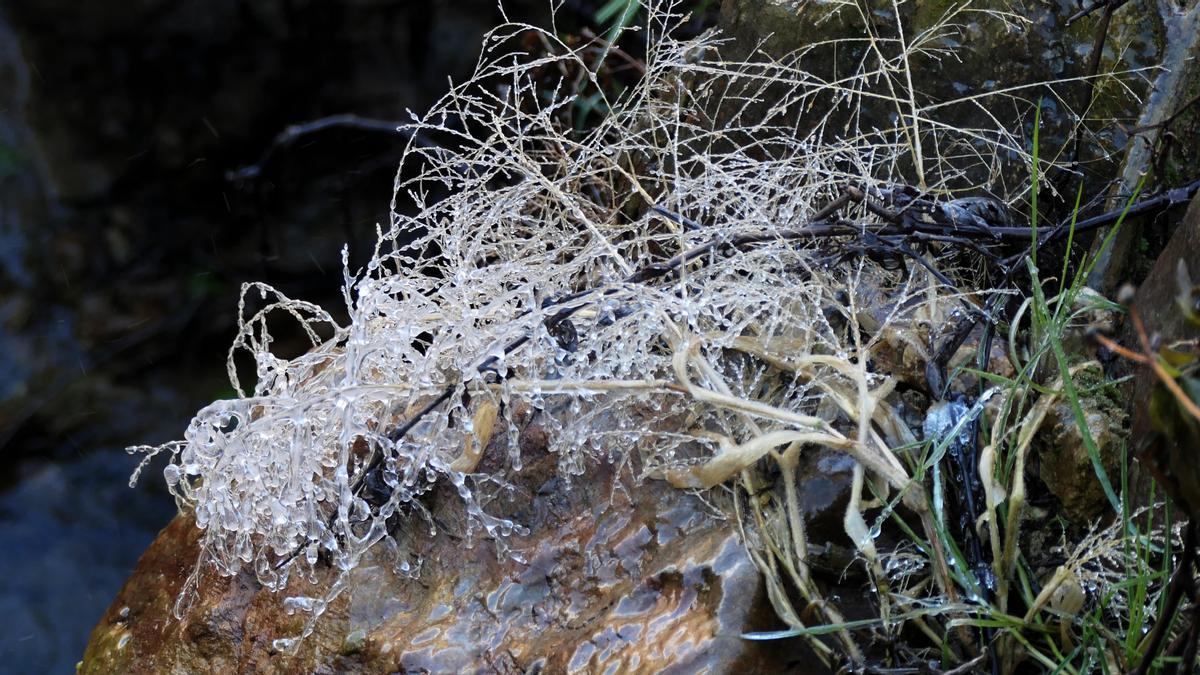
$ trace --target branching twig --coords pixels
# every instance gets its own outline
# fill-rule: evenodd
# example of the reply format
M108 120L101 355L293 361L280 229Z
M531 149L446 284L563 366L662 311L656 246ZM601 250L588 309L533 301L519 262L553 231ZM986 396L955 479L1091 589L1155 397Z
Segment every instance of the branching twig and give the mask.
M340 128L366 132L394 135L401 139L419 141L420 139L400 122L362 117L354 114L338 114L300 124L290 125L276 135L272 141L263 152L258 161L253 164L227 173L226 179L230 181L251 181L259 178L268 165L274 160L276 154L288 148L300 139L331 129Z

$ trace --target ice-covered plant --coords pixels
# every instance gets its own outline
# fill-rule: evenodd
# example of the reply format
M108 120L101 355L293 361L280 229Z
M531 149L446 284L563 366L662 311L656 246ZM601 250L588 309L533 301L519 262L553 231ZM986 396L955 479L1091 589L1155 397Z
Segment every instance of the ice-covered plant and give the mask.
M371 547L391 538L388 519L426 517L419 499L439 483L455 486L464 506L466 531L499 539L524 531L522 525L490 514L479 490L522 468L519 444L512 440L500 475L475 473L489 437L518 432L513 413L519 401L540 412L563 477L579 476L597 461L622 461L641 479L664 479L683 489L706 489L750 476L744 471L769 456L791 477L801 448L815 443L842 450L857 460L855 492L845 526L884 591L887 584L872 542L879 529L861 515L868 504L909 504L932 541L938 538L924 495L895 449L914 441L885 399L895 380L867 365L882 350L928 358L929 344L911 327L939 324L964 303L933 266L952 274L945 261L897 266L855 255L852 242L882 221L846 190L877 194L906 181L936 194L963 187L1008 159L1027 157L1022 143L998 124L966 130L938 122L945 105L920 103L903 78L913 63L942 58L962 7L913 40L872 38L856 71L825 81L798 68L799 59L732 62L721 59L717 34L683 41L672 38L676 5L647 2L645 75L638 85L605 105L611 113L581 138L563 118L573 101L572 82L554 72L591 73L581 51L530 25L508 24L489 33L475 75L406 127L410 139L396 178L392 213L365 268L345 271L347 322L262 284L246 285L228 371L240 397L216 402L196 414L182 441L144 450L171 454L165 476L172 492L203 529L200 558L175 610L184 613L205 565L229 576L249 567L272 590L325 559L345 572ZM820 595L807 572L804 526L791 479L781 508L743 513L751 554L770 575L771 598L784 621L799 626L784 579L811 600ZM312 350L292 360L274 355L267 317L289 315L311 339ZM864 101L894 109L891 126L875 127L857 115ZM931 589L955 593L936 545ZM258 378L245 392L234 363L240 354L252 357ZM524 34L535 34L546 49L535 56L510 50ZM316 615L341 588L337 584L323 600L299 602ZM841 619L830 604L821 603L829 622ZM858 647L842 632L848 654Z

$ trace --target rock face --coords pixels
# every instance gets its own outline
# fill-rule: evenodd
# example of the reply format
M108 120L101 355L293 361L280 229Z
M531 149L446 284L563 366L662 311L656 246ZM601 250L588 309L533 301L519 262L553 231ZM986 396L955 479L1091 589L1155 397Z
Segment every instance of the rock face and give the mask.
M835 81L856 69L877 67L864 35L895 39L897 23L903 26L905 39L932 50L911 57L913 87L922 93L915 106L938 106L939 120L972 129L983 113L1005 124L1027 148L1033 143L1033 102L1041 100L1040 150L1043 158L1054 152L1064 162L1079 150L1079 172L1057 186L1058 191L1072 197L1081 174L1086 190L1097 190L1119 176L1106 208L1119 208L1145 175L1145 191L1158 185L1177 186L1195 179L1200 163L1194 139L1200 126L1200 108L1193 103L1200 90L1200 1L1128 3L1112 14L1095 73L1125 74L1086 81L1066 81L1090 75L1102 10L1070 23L1080 3L992 2L966 3L933 1L898 4L882 0L860 3L795 2L788 0L723 0L722 23L738 51L757 44L775 59L798 54L804 69ZM1087 283L1109 295L1133 274L1146 271L1139 259L1140 228L1124 227L1106 250L1099 247L1103 235L1094 237L1092 253L1100 258ZM894 116L909 114L888 100L875 107L865 106L854 113L861 126L886 128ZM836 64L802 53L814 43L843 39ZM967 174L958 189L1004 191L995 176ZM1076 148L1071 135L1081 110L1089 125ZM1074 201L1061 197L1054 206L1055 218L1067 217ZM952 15L953 30L925 31ZM1028 184L1028 176L1009 175L1010 185ZM1015 98L987 96L1011 87ZM1056 201L1050 190L1042 189L1043 203ZM1052 89L1031 84L1058 81ZM965 104L947 103L966 98Z
M1166 346L1186 340L1200 340L1200 329L1188 322L1175 302L1179 291L1177 272L1180 264L1186 265L1193 282L1200 276L1200 196L1193 199L1182 221L1145 280L1138 288L1134 302L1152 341ZM1200 495L1195 493L1195 486L1200 483L1200 465L1195 460L1195 448L1183 447L1182 439L1171 439L1156 431L1150 406L1157 379L1149 368L1136 369L1130 400L1134 402L1132 412L1132 448L1137 454L1143 474L1139 487L1145 494L1148 490L1149 474L1155 474L1159 482L1168 481L1167 489L1174 499L1190 501L1187 505L1194 514L1200 512ZM1139 340L1131 326L1127 325L1123 342L1140 352Z
M1200 166L1200 150L1193 140L1200 131L1200 112L1195 103L1200 94L1200 2L1192 0L1175 8L1163 9L1166 38L1161 70L1157 75L1138 119L1137 127L1146 130L1129 143L1125 157L1119 187L1127 195L1145 178L1147 188L1158 184L1173 187L1195 180ZM1137 251L1139 243L1146 235L1141 228L1125 227L1117 232L1109 248L1102 250L1095 246L1100 259L1088 280L1089 285L1106 292L1114 291L1132 275L1145 271ZM1113 207L1120 206L1122 200L1118 197Z
M1200 276L1200 197L1193 199L1182 220L1148 275L1138 288L1134 301L1149 333L1156 334L1167 344L1180 340L1200 338L1200 331L1187 322L1183 314L1176 306L1176 297L1180 291L1177 281L1177 268L1182 261L1187 267L1194 283ZM1139 378L1136 398L1143 401L1149 394L1152 377ZM1136 345L1134 333L1130 330L1126 338L1127 344ZM1134 434L1148 430L1135 424Z
M370 550L294 657L277 653L272 642L299 634L308 615L287 613L286 595L320 595L336 577L336 571L321 566L315 580L293 579L287 591L276 595L260 587L249 573L231 579L205 574L196 604L182 622L171 618L170 607L196 559L198 531L190 515L179 515L144 554L135 572L94 631L79 673L313 672L784 672L804 655L798 641L752 642L738 637L746 631L779 629L754 565L741 544L734 524L717 516L700 499L655 481L638 485L600 464L569 485L555 473L557 458L544 450L544 432L531 426L522 434L528 465L514 477L515 496L500 508L529 527L530 536L505 539L506 551L497 552L495 542L483 541L470 546L445 526L432 536L428 522L414 519L396 539L409 547L403 559L423 561L418 575L397 573L394 554L381 545ZM445 505L456 501L451 491L442 491L428 503L434 523L453 517Z
M764 51L778 59L824 41L843 40L836 63L822 63L823 56L801 56L804 69L829 76L832 82L860 68L872 69L878 66L865 35L895 40L899 24L909 45L919 42L926 51L912 56L913 85L923 96L915 105L925 106L1020 86L1015 94L1027 101L1043 100L1041 138L1047 150L1060 148L1074 120L1070 109L1084 108L1088 92L1082 82L1055 87L1060 96L1049 95L1049 90L1028 85L1086 75L1090 66L1096 18L1079 21L1067 27L1066 20L1079 9L1074 3L1000 2L964 3L936 1L898 4L878 0L862 3L792 2L788 0L723 0L722 25L735 40L734 49L745 51L750 46L761 44ZM1157 10L1131 6L1113 16L1108 45L1122 45L1122 49L1105 48L1100 66L1100 73L1153 66L1160 62L1167 28ZM983 105L969 104L938 108L939 121L959 121L964 128L975 127L981 112L1012 124L1012 130L1032 136L1032 116L1027 108L1003 97L979 98ZM1137 102L1112 82L1097 88L1097 103L1092 115L1137 115ZM860 111L869 122L863 125L882 124L899 111L893 102L881 101L878 108ZM1090 141L1111 149L1124 143L1126 138L1110 128L1093 136ZM948 18L953 26L925 33ZM1145 94L1145 84L1132 83L1137 95Z

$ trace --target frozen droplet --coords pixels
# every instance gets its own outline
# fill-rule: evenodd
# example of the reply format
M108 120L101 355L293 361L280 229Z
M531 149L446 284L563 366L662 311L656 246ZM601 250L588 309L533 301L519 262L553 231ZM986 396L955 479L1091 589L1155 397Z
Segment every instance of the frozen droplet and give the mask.
M278 638L272 641L272 647L277 651L284 654L292 654L298 645L298 640L294 638Z

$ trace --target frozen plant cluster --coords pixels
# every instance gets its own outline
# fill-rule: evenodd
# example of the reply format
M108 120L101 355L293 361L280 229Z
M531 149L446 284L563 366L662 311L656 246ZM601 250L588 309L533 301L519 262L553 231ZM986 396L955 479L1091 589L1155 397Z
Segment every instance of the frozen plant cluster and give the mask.
M272 590L324 560L346 572L370 547L391 540L389 518L429 518L419 499L440 484L453 486L462 500L464 533L503 539L523 527L489 512L488 499L522 463L513 411L520 406L535 411L566 479L584 475L593 461L617 461L638 479L665 479L682 489L718 486L769 454L786 464L803 445L822 444L847 451L881 492L903 491L911 479L891 447L913 440L880 403L892 380L865 367L877 350L927 350L905 323L940 321L956 300L917 265L902 271L839 252L817 229L866 227L874 217L854 202L814 225L814 216L851 184L874 190L900 181L917 167L930 190L1024 150L1002 129L944 129L931 124L894 85L894 70L916 58L937 58L938 42L881 41L877 57L838 81L823 81L788 61L726 62L713 33L688 41L671 37L678 18L672 2L647 4L645 75L635 87L602 104L610 114L582 135L566 121L577 102L577 78L594 78L594 57L531 25L507 24L489 34L475 75L406 127L410 140L397 174L391 221L380 230L373 257L363 269L344 271L348 323L338 324L327 311L258 283L244 286L237 336L229 355L229 375L240 396L216 402L197 413L181 441L141 451L170 453L166 483L202 531L200 558L175 610L184 613L204 568L229 576L249 567ZM276 356L268 327L287 317L308 335L313 348L296 359ZM867 127L855 113L865 98L896 108L891 127ZM488 442L508 455L498 476L476 473ZM955 157L922 156L913 140L931 132ZM257 371L252 390L244 389L233 361L250 356ZM869 557L871 532L860 519L847 525ZM791 546L802 553L804 533L791 523ZM296 601L318 614L336 592L319 601ZM520 51L531 43L543 45L536 55Z

